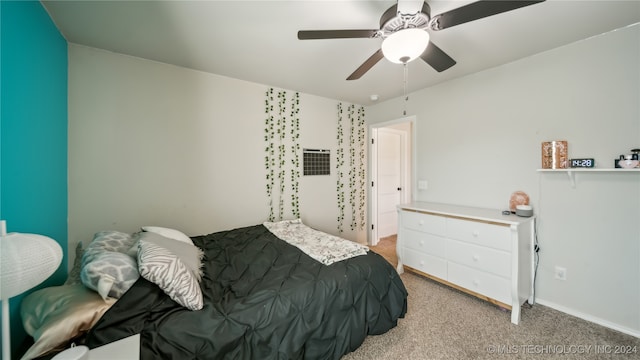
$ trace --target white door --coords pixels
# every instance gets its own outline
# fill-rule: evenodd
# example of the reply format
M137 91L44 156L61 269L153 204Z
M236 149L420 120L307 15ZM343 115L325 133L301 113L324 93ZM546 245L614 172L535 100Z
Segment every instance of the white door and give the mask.
M377 223L377 233L378 239L393 235L397 233L397 205L401 203L402 196L403 172L403 162L402 158L403 150L403 132L397 130L386 128L379 128L377 134Z

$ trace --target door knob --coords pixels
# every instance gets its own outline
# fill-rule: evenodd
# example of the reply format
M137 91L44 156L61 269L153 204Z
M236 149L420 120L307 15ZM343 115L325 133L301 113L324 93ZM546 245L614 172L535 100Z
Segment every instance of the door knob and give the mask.
M400 191L403 189L400 187L398 187L397 190Z

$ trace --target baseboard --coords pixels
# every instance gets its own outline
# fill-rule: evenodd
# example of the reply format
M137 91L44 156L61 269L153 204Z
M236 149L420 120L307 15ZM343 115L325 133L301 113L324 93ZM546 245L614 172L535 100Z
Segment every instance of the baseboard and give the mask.
M640 331L622 326L603 319L598 318L588 314L582 313L558 304L542 299L535 298L535 303L542 305L567 314L614 330L639 338L640 338Z

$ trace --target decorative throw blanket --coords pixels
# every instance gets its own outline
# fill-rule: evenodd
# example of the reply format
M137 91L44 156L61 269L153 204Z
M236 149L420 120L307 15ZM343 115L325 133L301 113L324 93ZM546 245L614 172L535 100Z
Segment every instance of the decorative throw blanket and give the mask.
M361 255L366 255L368 248L363 245L313 229L303 224L300 219L275 222L265 222L263 225L272 233L282 240L296 247L314 259L326 265Z

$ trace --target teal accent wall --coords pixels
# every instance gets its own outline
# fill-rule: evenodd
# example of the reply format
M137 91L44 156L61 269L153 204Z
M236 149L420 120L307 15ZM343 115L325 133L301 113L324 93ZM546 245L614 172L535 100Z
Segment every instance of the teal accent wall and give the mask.
M67 43L39 1L1 1L0 3L0 174L0 218L7 221L7 232L37 233L51 237L62 246L64 257L61 266L51 277L37 288L62 284L66 278L67 268L67 162L67 133L68 125L67 108L68 66ZM18 358L24 350L23 345L28 338L22 326L19 309L22 298L31 291L10 299L12 358Z

